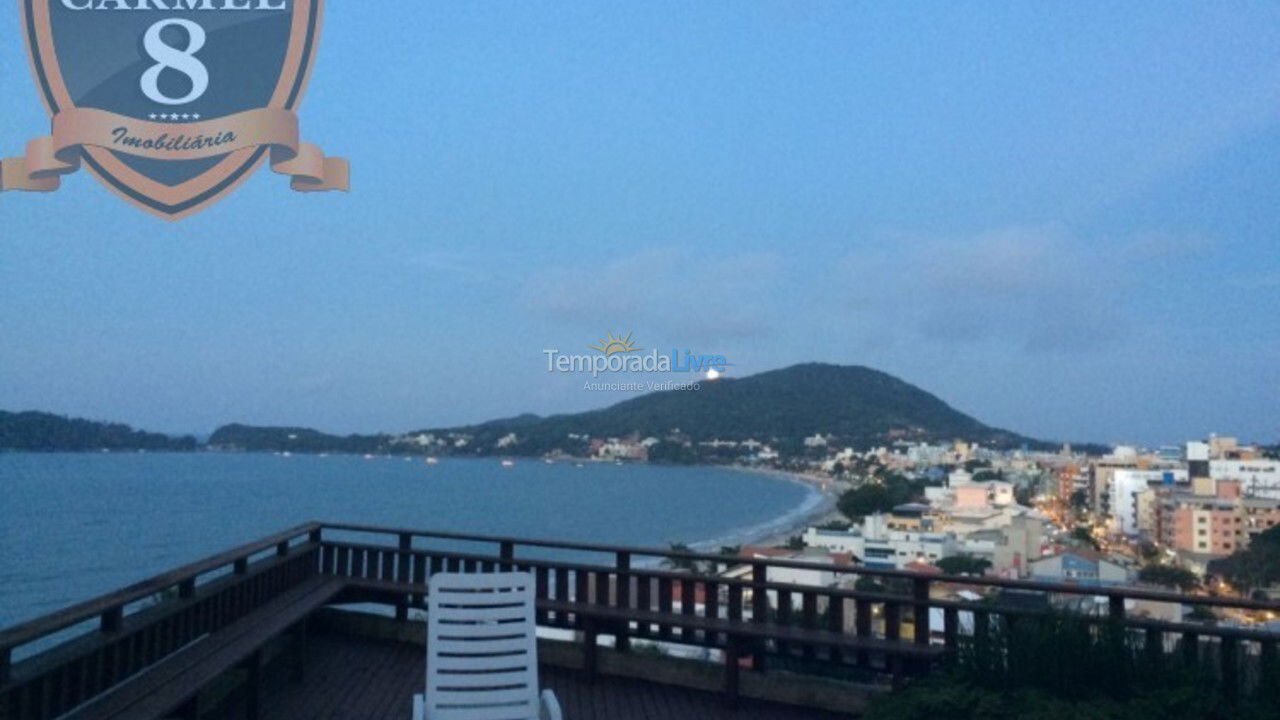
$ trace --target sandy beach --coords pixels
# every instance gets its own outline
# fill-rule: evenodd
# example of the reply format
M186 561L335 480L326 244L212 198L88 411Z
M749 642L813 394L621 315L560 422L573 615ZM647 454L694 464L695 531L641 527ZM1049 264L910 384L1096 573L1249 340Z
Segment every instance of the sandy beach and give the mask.
M829 478L768 468L758 468L739 466L719 466L728 469L743 472L767 475L778 479L803 485L816 491L821 497L815 505L786 522L770 525L744 535L741 545L766 546L786 545L790 537L803 533L807 527L833 520L845 520L844 516L835 508L838 494L833 481ZM779 516L779 522L794 512L794 508Z

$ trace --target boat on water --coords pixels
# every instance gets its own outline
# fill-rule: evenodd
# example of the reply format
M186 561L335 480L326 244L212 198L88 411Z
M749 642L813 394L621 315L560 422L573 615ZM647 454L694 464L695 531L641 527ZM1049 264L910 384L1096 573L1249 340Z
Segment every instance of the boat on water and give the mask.
M505 459L501 461L502 467L513 467L515 463L513 460Z
M439 463L438 457L430 456L425 459L425 464L430 465L435 465Z

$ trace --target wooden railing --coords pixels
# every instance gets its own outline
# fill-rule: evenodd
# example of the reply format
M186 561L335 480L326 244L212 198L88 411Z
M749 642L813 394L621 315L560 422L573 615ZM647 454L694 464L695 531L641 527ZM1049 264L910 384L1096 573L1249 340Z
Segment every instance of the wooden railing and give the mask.
M1174 622L1132 615L1125 609L1129 600L1226 610L1280 613L1280 603L1247 598L1184 594L1140 587L1094 586L984 577L932 575L784 559L740 557L666 549L440 532L346 524L324 524L320 571L357 580L357 590L349 598L392 604L403 619L409 608L422 606L427 576L438 571L484 572L510 567L535 573L539 600L564 601L632 611L639 617L617 632L617 646L625 650L631 637L719 648L727 646L724 634L690 630L677 617L719 618L781 629L759 649L768 655L867 667L867 652L848 658L819 638L811 641L781 632L783 627L853 635L857 637L956 648L964 641L980 645L998 628L1009 628L1021 619L1045 615L1046 610L999 603L995 598L967 601L934 596L936 588L961 586L979 591L1000 590L1088 598L1105 611L1083 618L1096 627L1120 628L1155 661L1172 651L1185 660L1214 660L1223 686L1233 692L1242 684L1242 661L1248 657L1254 672L1249 685L1280 681L1276 650L1280 633L1260 629L1193 622ZM539 611L541 625L581 629L574 612ZM743 570L730 576L654 567L662 561ZM799 571L826 573L841 580L830 586L803 584L786 576ZM600 560L564 560L545 557L546 553L596 556ZM868 590L851 588L859 578L874 579L883 588ZM331 539L336 534L369 536L369 540ZM488 546L471 552L457 549L460 544ZM384 537L395 542L370 542Z
M600 608L625 621L609 626L618 650L627 650L633 638L738 651L729 637L749 628L754 643L746 653L769 662L785 659L816 667L884 670L874 651L842 649L830 639L848 637L891 643L956 648L965 642L981 644L992 631L1043 611L982 601L971 602L933 596L941 584L1105 599L1106 611L1089 622L1121 629L1142 641L1154 659L1171 651L1186 657L1214 657L1225 686L1238 687L1242 658L1275 681L1278 634L1247 628L1155 620L1126 613L1126 600L1139 600L1222 609L1280 612L1280 603L1122 587L1093 587L991 578L930 576L897 571L767 558L747 558L663 549L328 523L308 523L0 632L0 718L53 718L163 660L168 654L251 613L278 594L318 574L348 579L337 603L375 602L394 607L396 618L407 619L411 608L423 607L429 575L439 571L483 572L518 567L536 575L539 621L543 626L581 630L589 608ZM661 561L703 564L728 573L696 573L658 566ZM794 574L807 570L845 581L824 585L800 583ZM874 579L881 589L852 588L856 578Z
M106 691L159 662L178 649L245 616L281 592L317 573L321 525L311 522L170 571L122 589L0 631L0 718L53 718ZM13 655L28 645L40 646L68 630L92 622L95 627L15 663Z

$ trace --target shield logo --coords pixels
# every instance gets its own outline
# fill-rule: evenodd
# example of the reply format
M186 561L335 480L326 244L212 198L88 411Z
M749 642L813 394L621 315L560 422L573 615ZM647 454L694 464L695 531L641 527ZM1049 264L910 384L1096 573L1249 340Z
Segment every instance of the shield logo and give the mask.
M53 136L31 141L25 157L5 161L0 186L4 189L48 190L57 188L58 177L83 165L111 190L146 211L170 220L189 216L226 196L268 159L274 170L292 176L294 190L347 190L348 170L344 160L324 157L317 147L298 142L297 115L317 52L324 0L20 0L27 45L35 79L52 120Z

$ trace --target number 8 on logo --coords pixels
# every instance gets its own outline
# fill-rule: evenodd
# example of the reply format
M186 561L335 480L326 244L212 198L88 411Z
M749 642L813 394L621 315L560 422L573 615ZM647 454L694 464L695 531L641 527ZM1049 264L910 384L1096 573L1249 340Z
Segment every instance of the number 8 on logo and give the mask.
M179 105L189 103L201 97L208 87L208 70L194 55L205 45L206 33L200 25L192 21L179 18L171 18L155 22L144 34L144 49L156 63L144 72L141 79L141 90L152 101L167 105ZM161 72L167 68L186 74L191 83L191 89L185 96L174 98L164 94L159 90L158 82ZM188 34L188 47L180 51L161 40L161 31L170 26L182 27Z

